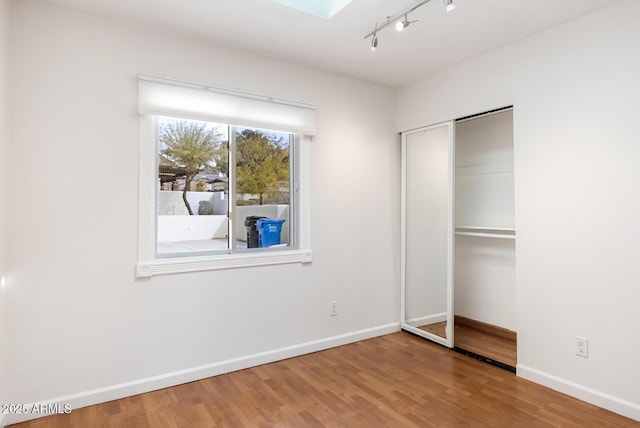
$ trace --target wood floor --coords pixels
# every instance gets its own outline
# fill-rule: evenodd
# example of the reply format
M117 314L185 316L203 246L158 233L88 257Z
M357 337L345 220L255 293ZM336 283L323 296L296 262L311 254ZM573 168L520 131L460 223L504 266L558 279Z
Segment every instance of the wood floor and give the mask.
M69 415L57 415L16 425L12 428L41 427L129 427L134 428L157 427L368 427L581 427L640 427L639 423L519 378L506 371L475 360L410 334L401 332L332 349L90 407L74 410Z
M505 364L510 366L515 367L517 363L517 344L516 340L507 338L463 324L455 322L454 338L455 346L462 349L469 351ZM445 337L445 332L446 322L438 323L420 327L419 329L432 333L441 337Z
M509 339L458 323L455 326L454 336L455 346L514 367L517 365L517 344L515 340Z

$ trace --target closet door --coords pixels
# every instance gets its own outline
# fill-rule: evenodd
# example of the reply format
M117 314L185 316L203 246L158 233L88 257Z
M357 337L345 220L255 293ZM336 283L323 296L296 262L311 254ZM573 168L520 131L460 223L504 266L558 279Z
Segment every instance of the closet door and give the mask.
M402 264L401 277L402 291L401 308L402 316L401 325L403 329L447 346L453 347L453 193L454 168L453 123L447 122L402 134L403 177L402 182Z

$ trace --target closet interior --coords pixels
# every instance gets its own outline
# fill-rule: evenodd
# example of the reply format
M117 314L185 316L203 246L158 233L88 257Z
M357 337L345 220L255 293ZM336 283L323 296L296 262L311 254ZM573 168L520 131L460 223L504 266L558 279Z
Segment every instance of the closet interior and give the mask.
M401 270L403 329L477 358L513 371L517 362L516 345L515 265L516 261L513 125L513 111L510 107L402 133L402 266Z
M515 280L516 244L514 183L513 112L511 108L455 121L455 202L454 309L455 347L514 368L517 362L516 347L516 294Z

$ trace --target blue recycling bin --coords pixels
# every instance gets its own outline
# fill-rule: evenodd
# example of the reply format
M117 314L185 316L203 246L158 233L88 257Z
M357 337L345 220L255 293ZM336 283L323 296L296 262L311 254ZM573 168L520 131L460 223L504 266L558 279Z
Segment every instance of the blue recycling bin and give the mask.
M260 219L266 218L261 216L250 216L245 218L244 224L246 228L247 232L247 248L259 248L259 234L257 228L257 221Z
M280 244L280 238L282 226L285 221L284 219L276 219L262 218L256 220L256 226L258 233L258 247L268 247Z

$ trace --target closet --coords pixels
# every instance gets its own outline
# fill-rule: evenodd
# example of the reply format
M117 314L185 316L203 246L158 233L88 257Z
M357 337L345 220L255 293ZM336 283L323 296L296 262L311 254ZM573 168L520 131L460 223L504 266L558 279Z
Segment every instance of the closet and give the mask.
M403 329L449 347L511 370L516 365L515 282L515 245L513 123L512 108L506 108L402 133L402 260L401 279L402 291L401 308Z

